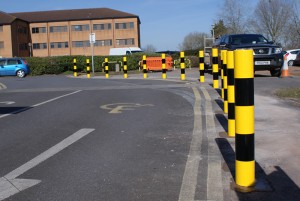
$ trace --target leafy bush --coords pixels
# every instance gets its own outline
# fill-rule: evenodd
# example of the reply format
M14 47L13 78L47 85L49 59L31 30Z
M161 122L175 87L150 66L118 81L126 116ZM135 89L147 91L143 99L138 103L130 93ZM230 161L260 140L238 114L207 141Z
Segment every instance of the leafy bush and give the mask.
M54 57L29 57L25 58L29 64L31 71L31 75L55 74L60 74L67 71L73 71L74 66L73 59L76 58L77 72L86 72L87 62L88 58L90 63L90 69L92 70L92 56L56 56ZM142 54L135 54L127 56L127 62L128 70L135 70L139 68L139 63L142 59ZM109 71L115 71L115 63L119 63L121 69L123 65L123 56L108 56L109 66ZM95 72L104 72L104 62L106 57L102 56L94 56L94 68Z
M89 59L90 65L90 69L92 72L92 60L91 56L85 56L80 55L76 56L65 56L43 57L30 57L26 58L29 64L31 71L31 75L55 74L59 74L63 73L67 71L73 71L74 66L73 59L76 58L77 72L86 72L86 66L87 68L86 60ZM105 68L104 64L105 58L108 58L109 64L109 71L115 71L115 66L117 62L120 66L120 71L123 66L123 56L94 56L94 68L95 72L104 72L104 68ZM157 57L162 55L161 54L155 53L135 53L127 56L127 64L128 70L136 70L140 67L142 60L144 54L148 57L155 56ZM194 56L186 56L186 67L194 67L198 66L198 57ZM172 55L173 59L176 65L180 64L179 54Z

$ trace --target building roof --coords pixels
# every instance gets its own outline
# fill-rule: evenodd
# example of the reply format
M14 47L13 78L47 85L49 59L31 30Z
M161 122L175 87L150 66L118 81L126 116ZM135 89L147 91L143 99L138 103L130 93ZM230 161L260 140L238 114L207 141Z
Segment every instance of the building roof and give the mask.
M16 19L17 19L16 17L4 12L0 11L0 23L1 25L6 24L10 24Z
M88 9L81 9L63 10L41 11L33 12L29 12L9 13L9 14L18 18L22 19L31 23L42 22L50 22L67 21L84 20L103 19L124 18L138 18L139 24L140 22L139 17L136 15L116 10L107 8L92 8Z

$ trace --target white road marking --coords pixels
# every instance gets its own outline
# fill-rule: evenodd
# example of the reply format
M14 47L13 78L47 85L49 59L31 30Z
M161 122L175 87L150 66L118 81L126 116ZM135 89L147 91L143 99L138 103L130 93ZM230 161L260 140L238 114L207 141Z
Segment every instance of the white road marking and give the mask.
M0 83L0 91L2 89L6 89L7 88L6 85L5 85L2 83Z
M9 105L16 103L12 101L3 101L5 102L0 102L0 104L4 104Z
M134 110L134 108L143 107L150 107L155 106L151 104L147 104L131 103L112 103L114 104L109 104L103 105L99 108L109 110L111 111L107 113L114 114L118 114L122 113L122 111Z
M0 119L11 115L14 114L16 114L27 110L31 108L37 107L42 105L56 100L61 98L75 94L82 91L83 90L77 90L77 91L70 93L60 96L56 97L57 98L50 99L46 101L40 103L27 107L21 109L16 111L11 112L11 113L0 115Z
M195 96L194 111L194 128L191 143L188 157L184 173L180 192L179 197L179 201L194 201L196 187L197 183L197 179L199 163L201 159L201 155L202 135L202 131L201 108L200 100L201 100L200 94L196 87L192 87Z
M41 182L40 180L22 179L15 179L19 176L51 157L64 149L82 138L95 130L96 129L90 129L86 128L80 130L73 134L54 146L42 153L26 163L11 172L0 178L0 200L3 200L13 195L37 184Z
M208 142L208 165L207 186L207 199L212 200L224 201L222 200L224 199L223 194L222 173L221 172L221 154L219 151L215 140L217 137L216 129L215 128L214 115L212 111L212 105L211 101L212 101L209 94L205 88L201 87L201 91L203 92L206 102L206 116L206 126Z

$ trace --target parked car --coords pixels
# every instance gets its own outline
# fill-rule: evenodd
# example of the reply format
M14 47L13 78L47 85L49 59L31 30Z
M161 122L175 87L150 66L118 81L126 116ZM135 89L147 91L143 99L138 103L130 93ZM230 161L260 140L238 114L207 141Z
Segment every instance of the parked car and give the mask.
M273 42L268 41L263 35L259 34L233 34L227 35L222 36L219 44L213 46L216 47L220 50L225 50L248 49L253 49L254 53L254 70L257 71L269 70L272 76L280 76L281 72L281 68L283 64L283 59L282 48L277 45L273 44Z
M295 59L293 63L294 66L300 66L300 50L297 54Z
M294 49L290 50L286 50L286 53L283 55L287 57L288 66L293 66L294 60L295 60L297 55L300 50L300 49Z
M0 76L17 76L21 78L22 78L29 74L30 72L29 64L24 59L20 58L0 58Z

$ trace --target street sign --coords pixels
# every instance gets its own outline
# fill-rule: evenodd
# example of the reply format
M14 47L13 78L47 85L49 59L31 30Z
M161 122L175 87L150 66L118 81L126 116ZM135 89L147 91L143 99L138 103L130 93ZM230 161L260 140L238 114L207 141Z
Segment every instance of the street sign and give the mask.
M89 37L90 43L95 43L95 33L90 33Z

